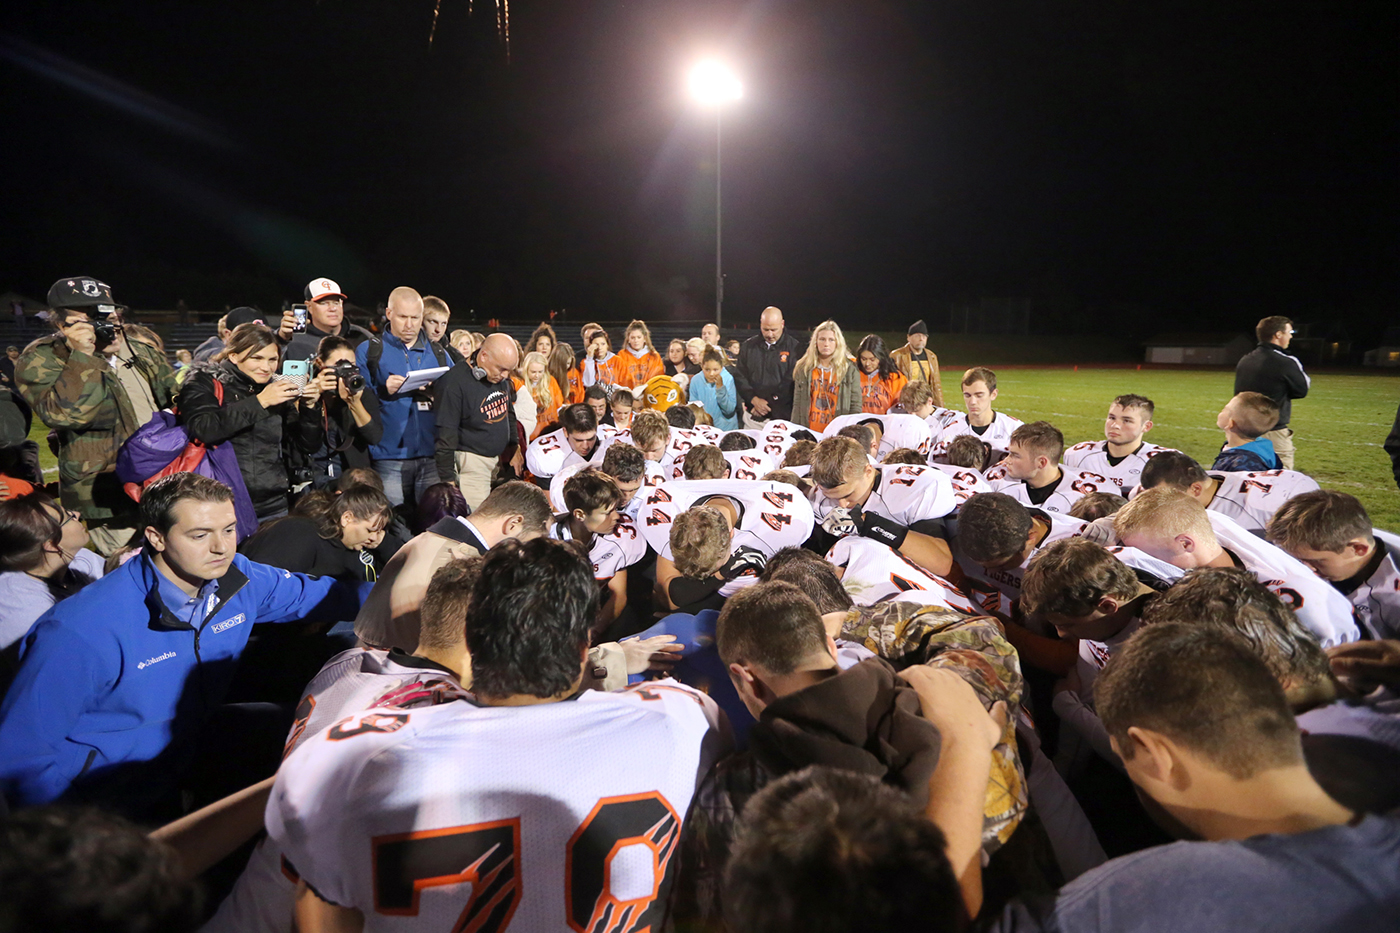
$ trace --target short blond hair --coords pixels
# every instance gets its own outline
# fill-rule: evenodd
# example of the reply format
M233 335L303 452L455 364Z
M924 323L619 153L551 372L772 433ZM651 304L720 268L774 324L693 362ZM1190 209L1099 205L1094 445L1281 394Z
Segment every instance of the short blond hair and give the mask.
M1212 526L1205 509L1200 502L1181 491L1164 484L1144 491L1113 515L1115 533L1121 541L1134 534L1143 533L1156 536L1173 537L1179 534L1189 534L1205 542L1217 543Z
M637 447L645 452L659 443L669 441L671 427L663 414L654 410L644 410L634 414L630 429L633 440Z
M1256 438L1274 429L1279 417L1280 408L1271 398L1261 393L1248 391L1239 393L1232 398L1229 404L1232 409L1232 420L1235 426L1235 432L1245 437Z
M710 506L696 506L677 515L673 523L669 538L673 563L680 574L688 578L703 579L718 571L729 557L732 541L729 525L720 510Z
M848 437L837 436L822 440L812 452L810 478L819 487L832 488L857 479L869 462L867 453L858 442Z

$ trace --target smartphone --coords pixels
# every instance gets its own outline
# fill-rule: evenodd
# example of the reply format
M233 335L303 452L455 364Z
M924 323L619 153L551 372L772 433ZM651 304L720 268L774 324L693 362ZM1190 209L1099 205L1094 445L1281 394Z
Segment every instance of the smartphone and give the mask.
M297 304L292 307L294 317L293 332L298 333L304 333L307 329L309 318L309 312L306 304Z
M288 359L283 361L281 374L286 377L300 377L305 379L309 376L310 366L310 361L306 360L298 360Z

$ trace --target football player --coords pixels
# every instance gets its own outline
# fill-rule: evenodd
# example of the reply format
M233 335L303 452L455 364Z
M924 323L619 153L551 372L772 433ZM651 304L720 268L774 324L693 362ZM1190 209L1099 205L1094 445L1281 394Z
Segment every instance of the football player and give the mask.
M591 407L583 402L565 407L560 413L559 421L561 426L558 430L539 436L529 444L526 454L526 465L531 475L541 480L548 480L565 467L575 464L595 464L600 463L614 429L605 428L601 430Z
M1207 472L1189 455L1176 451L1164 451L1152 458L1141 473L1141 489L1149 489L1164 484L1189 495L1209 510L1226 515L1251 532L1262 537L1271 519L1287 501L1298 495L1320 489L1317 482L1305 474L1290 470L1275 470L1243 473Z
M1106 488L1117 489L1105 476L1089 472L1065 473L1058 464L1064 445L1062 433L1048 422L1038 421L1020 426L1012 433L1007 456L986 474L996 491L1006 493L1024 504L1043 508L1047 511L1067 513L1076 501L1086 494Z
M642 499L641 493L647 462L639 449L630 443L615 441L608 446L599 469L613 479L623 494L622 504L618 508L628 518L635 521ZM589 465L580 463L564 468L550 482L550 502L556 512L569 511L563 496L563 488L568 479Z
M877 448L873 455L878 460L883 460L886 455L898 448L912 448L927 456L932 450L932 434L926 420L913 414L887 414L883 415L851 414L839 416L833 420L824 433L825 437L837 436L843 428L849 425L863 425L874 431Z
M936 439L942 429L957 415L956 411L936 406L933 399L932 389L927 382L920 380L910 383L901 390L898 407L903 413L913 415L925 421L931 432L931 438Z
M672 429L663 414L657 411L643 410L635 414L629 431L621 432L614 438L615 442L631 443L644 453L644 484L649 487L663 482L670 476L669 449Z
M756 480L775 469L776 465L769 456L755 449L726 451L708 444L700 444L681 455L673 463L671 479L722 479L729 478L749 480ZM703 467L692 459L699 451L704 451L699 458L705 461Z
M626 504L625 494L611 476L595 468L587 468L574 474L566 483L562 491L567 511L555 517L550 526L549 536L558 540L578 542L586 548L595 578L603 591L595 631L602 632L620 615L627 605L627 569L645 557L647 545L640 536L633 522L619 511L619 507Z
M1300 622L1315 634L1325 648L1357 640L1361 634L1353 617L1351 603L1299 560L1255 536L1224 515L1204 509L1198 501L1166 486L1143 491L1112 517L1117 536L1124 543L1184 569L1207 566L1238 567L1249 570L1293 609Z
M985 367L975 367L966 371L962 380L962 393L966 412L954 414L941 429L935 438L933 456L940 456L955 437L966 434L972 434L987 442L994 451L1004 453L1008 448L1011 433L1022 424L1020 420L995 410L993 405L998 396L996 373Z
M827 560L835 567L842 584L857 606L871 606L886 599L938 606L977 615L983 611L976 606L951 583L927 571L884 544L874 540L857 536L847 536L838 540L827 554Z
M1138 484L1140 475L1150 459L1171 449L1145 442L1142 437L1153 427L1154 402L1142 395L1125 394L1115 398L1106 416L1103 441L1088 441L1074 445L1064 453L1064 464L1070 472L1082 470L1105 476L1118 487L1118 492Z
M942 472L949 477L959 508L971 495L995 491L992 484L982 474L991 450L985 442L970 433L953 439L939 461L930 461L928 465Z

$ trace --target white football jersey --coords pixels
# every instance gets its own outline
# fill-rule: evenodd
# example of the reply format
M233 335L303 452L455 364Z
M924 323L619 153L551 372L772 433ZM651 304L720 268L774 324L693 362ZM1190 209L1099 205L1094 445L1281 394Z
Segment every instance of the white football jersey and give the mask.
M586 460L578 455L569 445L564 428L540 436L529 443L526 453L526 466L531 474L542 479L554 477L563 469L572 465L600 465L608 446L616 432L608 426L599 426L597 434L598 443L592 455Z
M756 449L734 451L723 451L722 453L729 466L730 471L728 479L758 480L777 468L772 458ZM684 480L684 453L673 462L670 477L674 480Z
M760 551L767 558L786 546L801 546L813 532L814 519L810 503L792 486L770 481L718 480L680 481L668 482L648 490L639 517L639 528L647 542L662 558L672 559L669 537L674 518L700 500L712 497L725 497L738 504L740 513L733 540L733 548L748 547Z
M957 418L960 412L954 409L942 408L935 406L925 421L935 442L945 427Z
M776 464L781 464L786 453L796 440L792 435L793 431L801 429L798 425L785 421L775 420L766 423L760 431L744 431L758 440L758 450L770 456ZM814 437L818 436L813 431Z
M1268 588L1292 608L1300 623L1316 635L1324 648L1357 640L1362 636L1353 613L1352 603L1328 582L1320 577L1306 565L1277 547L1252 534L1232 519L1220 513L1206 510L1218 542L1233 555Z
M909 414L850 414L836 417L823 433L823 437L835 437L846 426L863 424L871 420L880 422L883 432L879 446L877 459L881 460L895 449L906 448L915 450L927 457L932 449L932 433L925 420Z
M1295 496L1320 489L1319 483L1302 472L1281 469L1255 472L1209 472L1210 476L1218 481L1219 485L1207 509L1227 516L1252 533L1262 537L1268 523L1282 505Z
M705 442L717 446L725 433L724 431L711 425L697 424L692 430L705 439Z
M1353 590L1345 594L1353 604L1359 622L1377 639L1400 639L1400 536L1373 528L1373 535L1378 546L1387 550L1376 570Z
M928 466L901 464L873 466L877 474L874 486L862 507L863 511L875 513L907 526L920 521L940 518L950 513L958 505L949 477L941 471ZM837 502L827 497L819 487L814 486L811 494L814 508L818 521L824 520L833 510L839 507Z
M413 709L461 699L467 695L449 672L424 659L379 649L353 648L331 658L308 685L296 711L296 719L288 737L284 758L305 742L346 717L374 707L391 706L397 709ZM263 839L213 918L200 930L204 933L292 933L297 879L292 869L285 865L280 848L271 839Z
M949 478L958 507L972 495L995 491L991 483L986 480L983 475L972 469L948 464L932 463L931 467L940 471L949 477Z
M1080 442L1064 451L1063 460L1067 472L1086 471L1105 476L1117 489L1104 489L1099 491L1113 492L1121 495L1123 490L1139 485L1141 472L1148 460L1162 452L1178 452L1171 448L1167 448L1141 441L1139 448L1115 464L1110 463L1106 440Z
M1084 535L1090 524L1067 515L1030 507L1031 516L1050 525L1046 535L1019 566L1006 568L987 568L969 558L960 546L956 521L949 523L950 547L955 561L967 579L959 584L960 589L988 611L998 611L1010 615L1010 603L1020 597L1022 577L1031 559L1044 548L1057 541ZM1157 588L1170 584L1182 576L1183 570L1135 548L1121 546L1108 548L1120 561L1132 568L1147 585Z
M551 479L549 490L550 506L556 514L568 511L563 494L563 487L574 474L590 465L580 462L564 468ZM662 481L660 464L655 464L650 461L645 461L644 481L630 501L618 508L628 518L635 520L637 512L640 507L645 486L649 484L653 485ZM647 482L654 472L654 482Z
M839 539L827 554L827 559L836 566L843 569L842 584L858 606L869 606L885 600L904 601L937 606L975 614L982 612L951 583L912 562L886 545L868 538L851 535Z
M1037 504L1031 499L1029 487L1025 481L1006 478L991 482L994 490L1011 496L1029 507L1041 508L1050 512L1068 513L1075 502L1092 492L1101 491L1117 494L1119 489L1103 475L1085 471L1072 473L1064 469L1059 483L1043 502Z
M622 513L614 530L606 535L593 534L589 554L595 578L600 582L607 582L620 571L638 562L646 555L647 545L638 532L633 520ZM565 541L574 539L566 523L556 519L549 524L548 537Z
M280 771L267 808L266 829L297 872L326 900L362 912L366 931L443 930L658 930L676 868L676 846L694 788L722 749L718 710L709 697L667 679L608 694L590 691L568 701L518 707L483 707L464 701L414 711L374 710L341 721L299 748Z
M1002 412L996 411L992 421L979 435L968 422L966 412L956 412L935 436L932 456L941 456L956 437L966 434L972 434L987 443L995 450L1003 453L1009 449L1010 435L1024 423Z

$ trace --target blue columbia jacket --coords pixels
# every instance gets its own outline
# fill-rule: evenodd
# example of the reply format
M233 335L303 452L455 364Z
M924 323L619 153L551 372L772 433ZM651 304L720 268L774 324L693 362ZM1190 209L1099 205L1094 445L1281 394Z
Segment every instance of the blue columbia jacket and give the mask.
M24 640L20 669L0 708L0 788L12 806L50 803L72 790L80 799L159 797L173 787L207 713L221 704L254 623L354 618L357 601L352 591L328 577L317 578L256 563L239 554L208 598L214 604L198 629L177 618L158 597L158 570L144 554L53 607L40 618Z
M389 394L386 385L389 375L405 376L410 371L453 365L445 355L441 362L426 334L420 333L411 348L387 330L382 337L382 347L378 360L371 363L369 351L376 341L368 340L360 344L355 351L358 365L380 402L383 434L379 443L369 446L371 460L400 460L434 456L437 442L435 412L420 407L420 403L431 398L431 391L424 393Z

